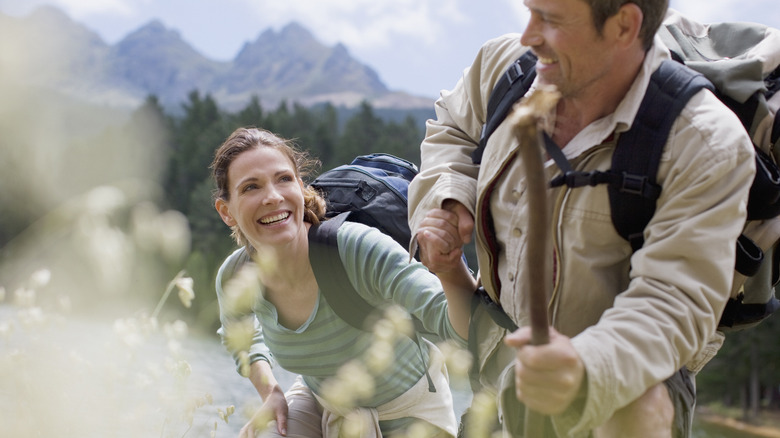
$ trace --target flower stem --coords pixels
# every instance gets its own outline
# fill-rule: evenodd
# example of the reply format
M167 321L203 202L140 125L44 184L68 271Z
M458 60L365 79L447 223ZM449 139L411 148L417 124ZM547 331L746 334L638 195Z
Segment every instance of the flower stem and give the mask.
M152 319L156 318L161 310L165 302L170 294L174 288L177 281L179 279L184 275L185 271L181 269L177 274L168 284L166 289L163 295L159 301L151 316Z

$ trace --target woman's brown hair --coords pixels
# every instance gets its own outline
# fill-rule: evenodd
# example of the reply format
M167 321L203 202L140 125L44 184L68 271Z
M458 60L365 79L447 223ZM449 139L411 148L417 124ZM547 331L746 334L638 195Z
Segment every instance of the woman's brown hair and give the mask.
M321 164L319 160L310 156L308 152L297 147L291 140L285 139L268 131L252 127L243 127L235 130L219 147L215 152L214 159L209 167L212 171L212 176L216 184L214 199L230 200L228 173L229 167L238 155L248 150L261 147L271 147L283 153L293 165L296 176L302 179L312 176L319 168ZM304 221L317 225L324 219L326 206L325 201L314 188L306 184L303 191L304 199ZM232 236L239 246L249 246L248 242L238 226L232 226Z

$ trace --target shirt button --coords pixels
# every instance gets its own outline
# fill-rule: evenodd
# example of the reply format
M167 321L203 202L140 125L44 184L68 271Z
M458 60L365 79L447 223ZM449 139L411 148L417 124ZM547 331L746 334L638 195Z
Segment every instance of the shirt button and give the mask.
M522 231L518 228L514 228L512 232L515 238L516 237L520 237L522 235Z
M510 282L513 282L514 280L514 275L513 273L509 273L508 278Z

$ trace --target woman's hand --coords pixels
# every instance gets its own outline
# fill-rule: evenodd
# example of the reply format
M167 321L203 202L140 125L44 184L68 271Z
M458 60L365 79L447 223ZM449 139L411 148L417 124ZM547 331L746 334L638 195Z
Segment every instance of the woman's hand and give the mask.
M267 428L271 420L275 420L277 431L281 436L286 436L287 432L287 427L288 405L284 394L280 387L276 386L265 399L264 403L261 407L244 427L240 431L239 438L255 438L257 431L261 431Z
M461 270L462 247L471 240L471 234L473 230L473 219L464 205L452 200L446 200L441 209L434 209L429 211L421 223L417 233L417 238L420 250L421 261L432 272L440 274Z

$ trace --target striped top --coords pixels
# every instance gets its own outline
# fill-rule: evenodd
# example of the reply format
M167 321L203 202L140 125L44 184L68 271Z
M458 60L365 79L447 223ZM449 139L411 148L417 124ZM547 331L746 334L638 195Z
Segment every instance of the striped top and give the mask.
M421 320L426 329L446 339L453 339L464 348L467 344L454 330L448 318L446 301L439 280L417 261L409 262L408 252L391 238L374 228L352 222L345 222L338 231L339 254L354 289L368 302L380 308L390 303L399 305ZM301 375L309 388L319 396L324 381L335 375L341 365L354 359L362 359L372 341L372 333L354 328L336 315L320 293L314 309L308 320L296 330L285 328L279 323L276 308L259 294L254 306L255 324L255 338L250 352L250 361L260 360L275 361L284 369ZM363 407L376 407L399 396L412 386L424 375L428 357L427 346L421 342L422 350L408 337L400 336L395 346L395 355L388 370L375 377L375 395L363 403ZM238 257L242 250L238 250L228 257L218 273L216 284L223 327L219 332L224 336L224 328L230 321L247 315L227 315L223 304L222 275L231 258Z

